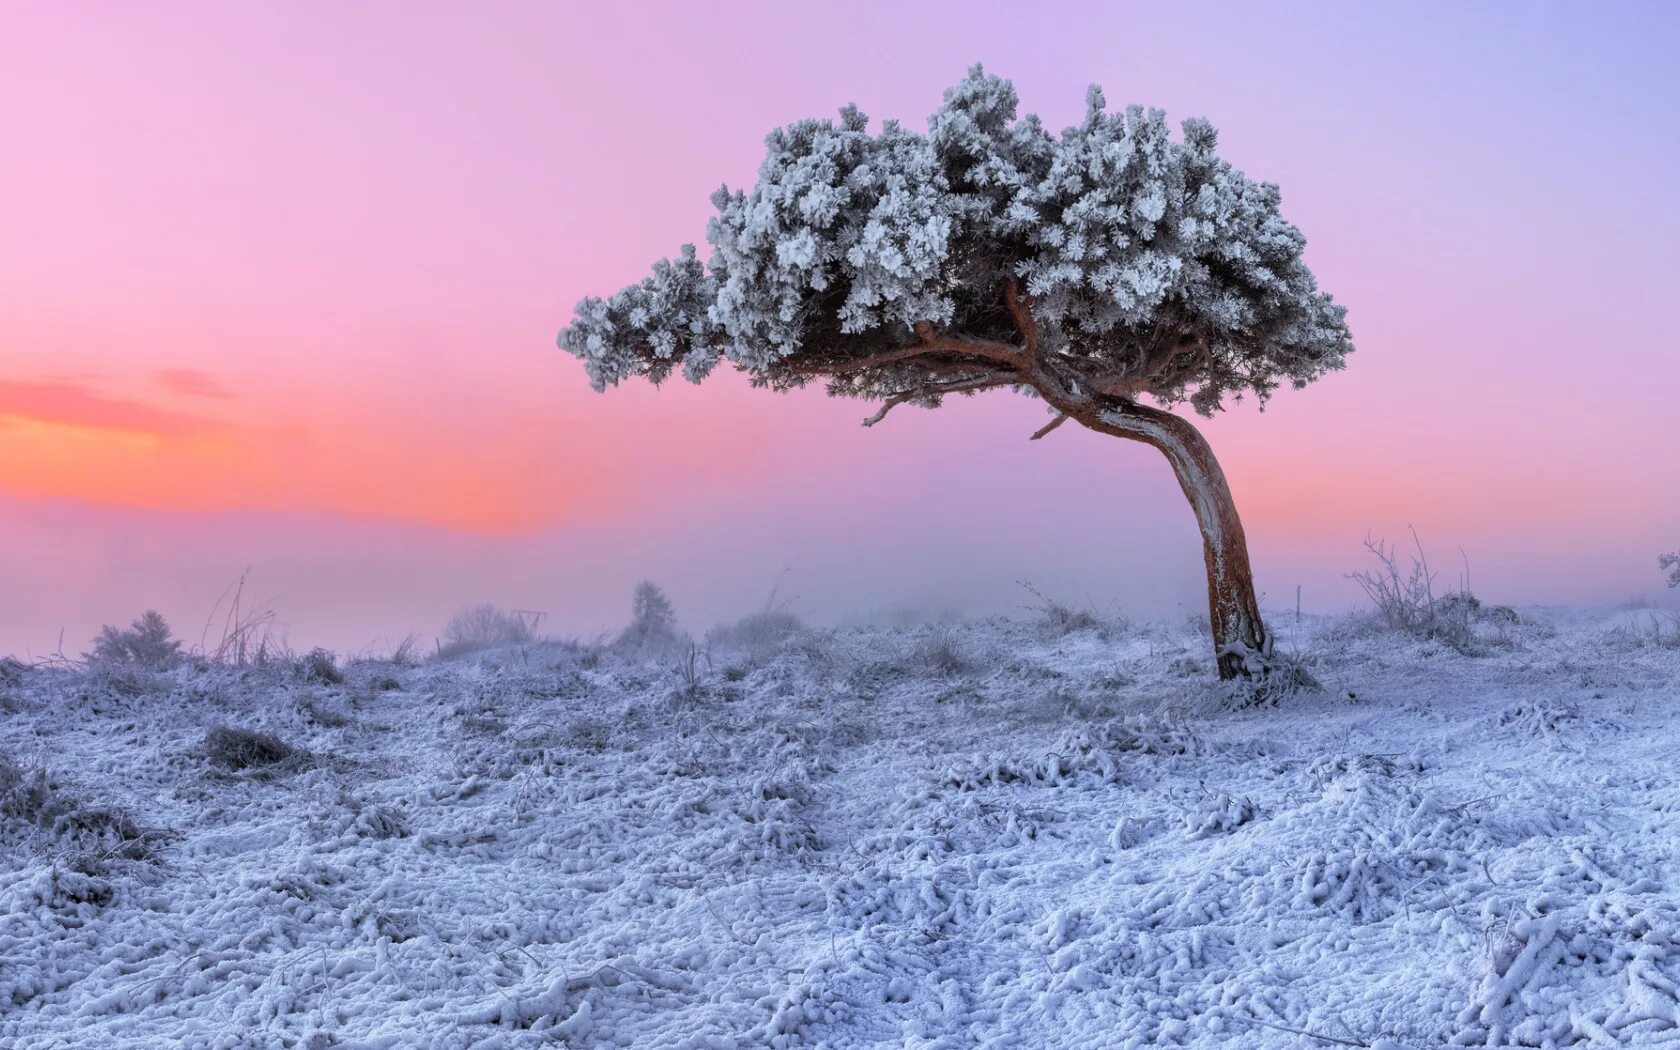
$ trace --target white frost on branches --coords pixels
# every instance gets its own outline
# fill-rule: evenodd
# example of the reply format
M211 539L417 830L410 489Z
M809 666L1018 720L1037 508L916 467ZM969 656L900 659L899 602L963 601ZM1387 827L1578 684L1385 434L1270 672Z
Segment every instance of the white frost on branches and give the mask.
M1013 85L976 67L946 95L923 135L886 120L876 135L856 107L843 108L838 122L808 119L771 133L757 183L750 191L718 189L707 235L712 254L704 265L691 245L615 296L582 300L558 344L582 359L597 390L638 375L662 382L678 365L697 382L725 357L760 384L783 390L825 377L833 394L937 403L939 393L976 378L946 361L858 362L914 346L920 331L1016 345L1024 338L1004 298L1013 281L1031 308L1041 359L1078 383L1128 396L1147 394L1164 404L1188 402L1205 415L1220 407L1226 395L1267 397L1283 381L1299 386L1340 365L1352 347L1342 308L1321 292L1302 258L1304 237L1280 215L1278 187L1250 180L1217 155L1215 130L1203 119L1186 120L1175 142L1160 110L1108 111L1100 89L1090 89L1086 120L1053 136L1032 114L1019 118Z

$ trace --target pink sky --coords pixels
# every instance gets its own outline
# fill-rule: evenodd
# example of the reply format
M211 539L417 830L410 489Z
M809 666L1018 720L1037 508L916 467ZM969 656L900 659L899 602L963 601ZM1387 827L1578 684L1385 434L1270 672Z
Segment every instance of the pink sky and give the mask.
M1671 313L1680 281L1678 18L1669 7L1218 5L884 5L0 4L0 201L0 651L79 650L97 627L156 605L195 639L218 593L247 568L300 643L350 647L435 627L458 605L485 600L548 611L569 632L616 625L639 577L662 579L694 628L754 606L776 578L814 620L905 605L997 612L1020 604L1015 579L1149 616L1200 608L1199 551L1189 513L1156 453L1068 428L1028 446L1041 409L1005 393L859 430L866 405L752 392L733 379L595 395L552 339L580 295L611 292L704 230L710 189L751 181L769 128L855 101L872 115L919 123L973 60L1014 79L1025 104L1057 127L1082 113L1084 86L1216 123L1226 155L1253 176L1279 182L1322 284L1348 306L1358 349L1345 372L1209 425L1248 523L1262 588L1278 603L1342 609L1366 531L1398 537L1414 522L1453 577L1463 547L1478 591L1491 600L1606 602L1661 590L1655 554L1680 546L1680 355Z

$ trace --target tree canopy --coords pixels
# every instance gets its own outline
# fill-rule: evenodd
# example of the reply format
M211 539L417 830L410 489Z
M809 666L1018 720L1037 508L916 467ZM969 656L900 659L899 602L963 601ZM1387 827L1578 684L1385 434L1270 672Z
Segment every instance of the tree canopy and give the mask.
M727 358L759 385L781 390L824 379L831 394L934 405L944 396L1005 385L1045 394L1012 356L1030 350L1034 373L1079 394L1189 405L1204 415L1248 394L1263 400L1284 382L1300 387L1341 364L1352 347L1342 308L1321 292L1302 258L1304 236L1281 216L1278 187L1252 181L1217 155L1215 130L1205 119L1187 119L1175 140L1160 109L1109 112L1100 88L1089 89L1085 121L1053 135L1035 115L1018 116L1014 86L977 66L947 93L922 134L887 120L871 135L866 116L850 105L834 120L804 120L770 133L757 183L750 191L717 189L704 263L691 244L615 296L581 300L558 345L582 359L597 390L638 375L659 383L677 369L696 382Z

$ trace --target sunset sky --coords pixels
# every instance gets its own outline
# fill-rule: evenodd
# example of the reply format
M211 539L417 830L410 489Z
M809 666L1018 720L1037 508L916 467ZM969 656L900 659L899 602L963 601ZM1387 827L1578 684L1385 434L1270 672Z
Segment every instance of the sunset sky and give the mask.
M596 394L553 339L581 295L611 292L704 231L712 188L751 183L769 129L847 103L918 126L973 61L1014 80L1026 108L1056 128L1080 118L1085 87L1215 123L1225 155L1254 178L1278 182L1322 286L1347 305L1357 348L1344 372L1207 424L1245 518L1269 605L1348 609L1366 533L1401 538L1415 524L1449 585L1469 566L1475 592L1496 601L1608 603L1665 596L1655 556L1680 546L1680 62L1680 9L1670 5L818 4L0 3L0 653L79 652L97 628L156 606L196 644L219 594L249 569L248 595L272 603L294 644L356 649L438 627L455 607L478 601L549 612L556 630L588 634L621 624L637 579L662 581L691 629L752 609L776 583L793 610L820 622L902 608L1006 613L1028 599L1015 582L1142 617L1202 611L1201 553L1190 513L1159 453L1069 428L1029 445L1043 409L1003 392L858 428L868 405L753 391L734 378Z

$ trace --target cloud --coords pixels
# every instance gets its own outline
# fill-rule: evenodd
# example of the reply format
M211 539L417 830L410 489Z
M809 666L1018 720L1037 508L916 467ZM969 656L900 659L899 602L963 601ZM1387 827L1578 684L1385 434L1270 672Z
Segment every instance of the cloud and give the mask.
M235 395L224 387L210 374L199 370L180 368L156 370L151 375L157 384L169 392L189 396L220 399L232 399Z
M139 401L111 397L97 392L83 384L66 380L0 380L0 422L8 419L164 438L188 438L220 435L232 429L229 424L193 414L162 408Z

